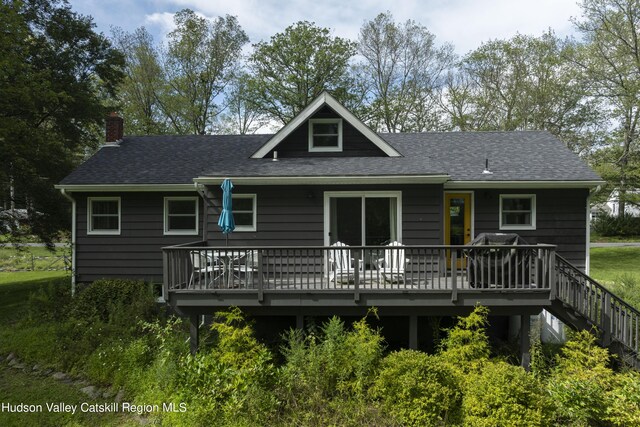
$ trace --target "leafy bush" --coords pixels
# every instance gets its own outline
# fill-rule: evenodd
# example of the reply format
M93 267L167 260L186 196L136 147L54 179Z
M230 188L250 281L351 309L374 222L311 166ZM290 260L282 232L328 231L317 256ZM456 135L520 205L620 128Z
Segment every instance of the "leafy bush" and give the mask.
M549 425L549 412L543 388L539 382L522 368L502 361L484 363L482 370L472 373L465 381L466 386L462 403L462 408L465 426L480 427L499 427L542 426Z
M615 375L613 388L607 394L607 402L605 419L616 426L635 426L640 425L640 372L631 371L620 373Z
M70 317L81 320L95 320L116 325L129 329L134 326L140 321L151 320L155 310L155 302L150 285L141 281L105 279L93 282L79 292L70 305Z
M165 418L169 424L195 425L266 424L266 417L276 412L276 402L272 391L276 373L269 350L255 339L251 326L246 322L238 308L227 312L218 314L212 326L215 341L209 349L203 349L194 356L187 354L178 355L178 361L175 392L180 401L187 403L190 409L187 414L181 414L174 419L174 414L167 414Z
M380 400L384 410L399 421L402 425L415 426L428 426L447 425L458 420L460 403L462 394L459 383L462 377L447 363L440 357L428 355L422 352L410 350L404 350L392 353L382 360L380 372L371 391L373 397Z
M640 236L640 217L630 216L632 215L617 216L613 216L606 214L604 214L597 217L593 222L591 226L593 231L598 234L604 236Z
M43 321L60 321L64 319L68 316L68 307L71 301L71 297L70 286L53 282L49 282L47 285L43 285L36 291L29 295L27 320L32 324L40 323Z
M587 331L574 333L561 351L547 384L547 389L556 408L557 423L565 425L590 425L604 419L607 411L607 394L613 389L614 379L613 371L609 367L610 356L608 350L598 347L595 341L595 337Z
M444 358L454 364L461 367L466 371L472 369L476 364L487 360L490 354L490 345L486 330L488 323L488 317L489 311L487 307L477 306L471 314L465 317L458 317L458 323L447 331L447 336L441 342L441 353Z
M286 361L280 372L279 395L286 408L286 415L291 425L319 425L326 424L355 425L383 423L384 416L367 400L367 391L374 382L383 351L383 339L378 331L368 326L366 317L354 323L352 330L347 330L343 322L336 316L322 326L320 333L311 332L306 335L298 330L292 330L285 337L286 343L282 350Z

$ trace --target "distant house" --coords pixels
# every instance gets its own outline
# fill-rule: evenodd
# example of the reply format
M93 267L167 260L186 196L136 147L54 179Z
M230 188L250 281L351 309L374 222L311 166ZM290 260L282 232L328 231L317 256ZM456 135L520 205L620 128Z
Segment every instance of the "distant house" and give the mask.
M620 212L620 207L619 192L617 189L612 191L606 203L607 208L612 216L618 216ZM625 206L625 214L633 216L640 216L640 205L627 202ZM631 196L636 197L640 200L640 190L636 189L634 190L628 190L627 194Z
M594 289L594 298L605 298L588 277L589 191L603 181L549 132L437 132L382 134L371 130L329 94L324 93L274 135L123 136L121 118L108 117L107 144L57 186L73 203L75 281L88 282L104 277L135 278L162 283L165 300L179 312L192 318L194 347L197 343L197 316L229 306L238 306L254 316L290 317L301 327L306 316L361 315L371 306L377 306L381 315L406 320L409 346L416 347L426 318L466 313L478 302L490 307L494 315L517 317L522 325L521 336L528 336L529 317L545 309L577 327L586 327L592 313L584 314L574 288ZM223 235L217 225L222 202L221 182L228 177L233 183L234 233ZM463 246L482 233L518 233L530 246L503 245L493 248ZM524 362L529 340L521 339Z

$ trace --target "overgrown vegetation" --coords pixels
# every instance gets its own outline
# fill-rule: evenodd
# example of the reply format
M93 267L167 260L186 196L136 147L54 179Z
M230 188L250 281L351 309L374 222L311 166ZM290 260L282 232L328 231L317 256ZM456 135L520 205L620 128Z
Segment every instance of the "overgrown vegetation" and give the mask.
M640 217L630 215L614 216L606 214L601 214L593 222L591 226L593 231L594 232L601 236L620 236L624 237L631 236L640 236Z
M152 411L144 416L161 425L306 426L334 425L413 426L610 426L637 425L640 420L640 375L630 371L614 372L608 351L596 346L594 337L587 332L576 333L557 355L548 357L538 341L533 345L531 373L500 358L492 358L486 329L489 310L480 306L445 332L440 347L434 355L412 350L387 352L380 330L371 327L369 320L375 311L349 327L335 316L319 327L305 331L291 330L283 336L280 351L269 348L255 338L251 324L237 308L218 314L205 335L200 351L194 356L189 353L186 326L181 320L157 312L147 286L140 282L106 280L95 283L82 290L77 298L70 298L67 284L49 284L32 293L20 316L0 318L0 353L16 352L22 360L47 364L73 373L102 386L125 391L127 401L155 405L172 402L176 411Z

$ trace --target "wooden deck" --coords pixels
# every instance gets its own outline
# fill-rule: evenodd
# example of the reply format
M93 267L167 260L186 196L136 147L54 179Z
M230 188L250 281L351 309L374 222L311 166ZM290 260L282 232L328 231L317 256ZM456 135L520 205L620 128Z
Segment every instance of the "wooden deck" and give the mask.
M196 244L164 249L165 263L165 295L172 306L182 310L206 310L235 306L259 312L274 313L274 308L296 311L301 308L337 313L338 308L364 309L374 306L386 311L467 308L481 304L520 314L525 307L533 312L549 305L552 288L555 248L549 245L474 247L448 246L350 247L337 249L333 247L302 247L218 248ZM385 258L403 261L394 265L384 265L379 261ZM335 266L338 258L348 259L347 265Z

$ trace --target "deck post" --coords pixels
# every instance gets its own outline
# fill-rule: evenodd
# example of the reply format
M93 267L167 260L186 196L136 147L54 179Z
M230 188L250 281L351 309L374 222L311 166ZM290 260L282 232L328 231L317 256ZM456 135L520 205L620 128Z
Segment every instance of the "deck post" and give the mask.
M166 250L163 250L162 254L163 258L163 279L162 298L167 302L169 298L169 292L168 294L169 286L169 256Z
M418 315L409 315L409 348L413 350L418 350Z
M611 334L612 330L611 325L611 295L607 292L603 294L602 319L602 345L608 346L611 342Z
M520 352L521 366L528 371L530 367L531 356L530 355L530 315L520 315Z
M549 299L552 301L556 299L557 293L557 289L556 266L556 257L555 248L551 248L553 249L549 249L549 278L548 276L549 284L549 288L550 290L549 295Z
M451 298L452 302L457 302L457 277L458 273L457 268L457 250L453 249L451 251L451 279L452 291Z
M354 302L359 302L360 298L359 286L360 284L360 268L361 250L353 250L354 262Z
M190 350L192 355L195 355L197 352L199 344L199 316L196 314L190 314Z
M296 317L296 329L300 330L300 331L304 330L304 318L303 314L297 314Z
M258 302L262 302L264 297L263 292L264 285L263 280L264 280L263 273L263 255L262 251L258 251L257 262L258 285Z

